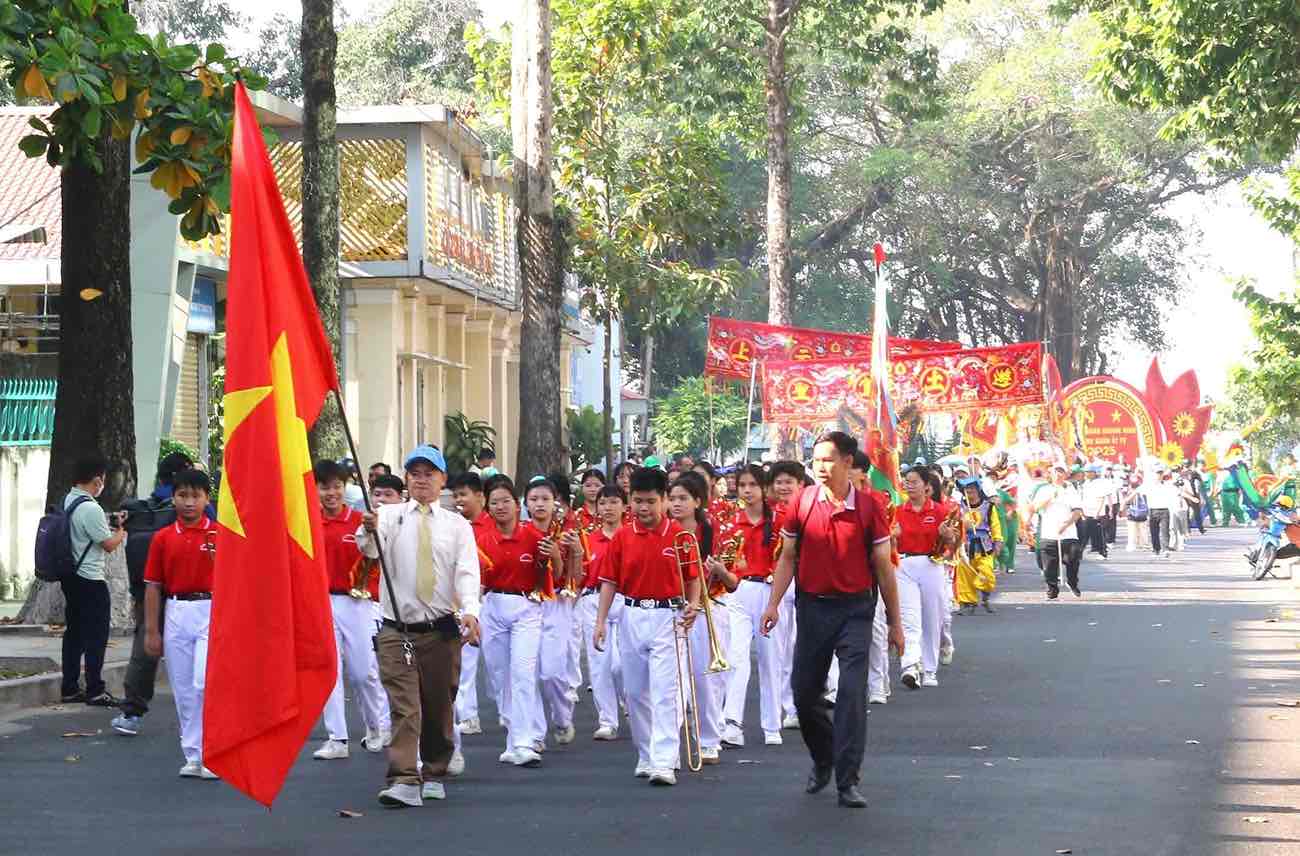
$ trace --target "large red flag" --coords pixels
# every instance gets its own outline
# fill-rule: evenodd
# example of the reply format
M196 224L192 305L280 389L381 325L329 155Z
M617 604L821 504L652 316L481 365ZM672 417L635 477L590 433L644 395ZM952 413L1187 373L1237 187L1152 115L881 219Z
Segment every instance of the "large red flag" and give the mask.
M224 466L218 513L219 527L204 705L204 763L234 787L270 807L335 683L337 658L329 604L320 515L305 432L321 411L325 396L339 385L332 358L252 106L242 84L238 84L232 149L231 244L227 308Z

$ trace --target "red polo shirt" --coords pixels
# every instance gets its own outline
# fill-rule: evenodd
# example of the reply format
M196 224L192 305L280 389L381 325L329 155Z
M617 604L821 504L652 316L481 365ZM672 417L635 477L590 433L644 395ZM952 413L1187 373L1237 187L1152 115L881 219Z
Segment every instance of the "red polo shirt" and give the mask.
M536 586L538 578L536 563L539 543L546 536L534 527L518 523L512 534L507 536L494 526L491 532L485 533L478 541L479 548L492 561L492 568L483 575L482 583L483 587L513 592L531 592Z
M600 582L601 572L608 555L609 549L615 536L606 536L603 527L597 529L588 535L588 543L592 557L585 562L585 572L581 587L584 589L598 586ZM619 530L614 530L616 535Z
M329 589L332 594L346 594L352 588L352 571L361 554L356 542L356 532L362 521L362 514L345 505L336 517L329 517L322 510L322 525Z
M198 522L192 525L185 525L179 519L171 525L157 531L151 540L144 575L145 582L161 585L167 595L211 592L215 562L216 526L205 516L201 516Z
M682 574L679 574L674 546L674 538L683 528L666 516L654 529L646 529L634 518L631 524L620 528L611 541L599 572L599 580L613 582L619 592L633 599L666 599L682 596ZM690 580L699 576L699 556L683 557L688 563L684 570L685 579Z
M935 550L938 540L938 530L950 511L948 503L937 503L928 497L920 509L915 508L910 500L906 500L896 509L895 517L900 529L897 547L899 553L905 556L911 554L931 555Z
M875 545L890 539L882 505L868 494L851 489L843 505L839 507L824 495L821 487L816 485L806 488L790 502L782 530L784 536L799 538L799 560L797 572L799 590L814 594L851 594L865 591L873 587L874 581L870 563L870 550Z
M744 538L742 546L738 552L736 564L731 570L742 578L753 578L764 579L773 573L775 565L775 551L781 536L782 521L779 513L773 513L771 527L772 538L766 545L763 540L765 528L763 517L755 523L750 521L748 515L742 510L735 513L722 534L723 540L728 540L739 531L743 533Z

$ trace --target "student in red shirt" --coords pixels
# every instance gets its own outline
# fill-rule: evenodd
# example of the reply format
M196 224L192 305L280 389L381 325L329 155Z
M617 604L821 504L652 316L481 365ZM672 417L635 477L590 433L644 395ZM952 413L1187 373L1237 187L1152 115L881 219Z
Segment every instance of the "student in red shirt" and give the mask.
M792 673L795 637L797 633L797 616L795 608L794 588L790 587L783 598L780 609L780 621L775 631L777 642L779 647L782 673L780 681L783 715L782 728L800 728L794 702L792 688ZM770 473L770 499L776 515L783 515L792 499L809 483L804 466L797 461L783 460L773 463ZM782 544L778 538L777 551L778 556Z
M580 483L582 494L582 501L576 509L576 525L581 529L589 533L600 527L601 523L601 516L598 509L598 501L600 492L606 485L605 475L599 470L592 468L583 472L580 478Z
M681 621L687 632L694 621L699 592L699 555L682 556L683 570L678 570L678 551L673 540L682 529L666 517L667 474L657 469L638 468L630 478L633 521L615 534L600 572L601 590L592 643L598 650L605 650L606 624L616 593L623 598L624 608L618 631L619 647L633 739L639 755L635 775L649 779L652 785L675 785L680 748L680 700L677 621Z
M217 529L203 513L209 501L210 485L207 474L197 469L187 469L175 474L173 500L177 518L174 524L157 531L151 541L144 576L146 586L144 612L146 653L156 658L167 652L164 661L176 705L185 764L178 773L182 777L213 779L218 777L202 764L203 703ZM160 633L159 624L163 598L167 599L164 629Z
M455 715L457 720L456 737L481 734L482 730L478 708L477 675L481 648L474 646L463 646L462 651L460 681L455 703ZM451 479L449 485L457 511L471 523L477 541L482 541L481 536L495 530L495 525L491 516L487 513L483 482L478 473L465 472ZM463 757L453 756L453 764L463 764Z
M945 502L935 502L931 492L931 474L925 466L910 469L903 480L907 498L897 510L894 531L897 537L897 549L901 559L898 574L899 597L907 652L901 658L901 683L910 689L937 686L940 640L951 588L945 566L930 557L940 552L942 545L955 543L956 531L947 521L955 507Z
M617 635L617 628L622 610L622 602L613 605L608 619L605 651L594 648L593 637L599 604L600 575L612 541L622 524L627 506L626 497L617 485L605 485L598 492L596 503L600 526L587 535L588 556L584 561L585 574L582 581L576 614L582 636L587 645L587 660L598 724L592 739L606 741L617 739L619 724L619 701L623 694Z
M720 538L723 544L738 535L743 538L731 568L740 580L730 604L731 632L728 659L731 666L725 706L726 727L723 737L724 744L739 747L744 745L743 723L751 665L751 648L757 646L759 684L760 724L765 737L775 734L779 740L782 723L782 659L778 639L760 633L761 616L768 603L775 564L774 549L780 533L780 520L765 499L765 475L760 464L749 464L738 471L738 495L743 506L721 527Z
M362 744L367 751L379 753L391 742L391 719L388 697L380 680L373 639L377 632L374 602L366 585L353 577L362 560L355 533L361 524L361 514L343 503L348 471L335 461L325 459L317 462L313 469L322 511L323 537L335 634L339 663L335 687L326 702L323 717L328 739L312 755L317 760L339 760L349 756L344 680L351 684L360 703L366 731Z
M492 563L481 579L485 593L480 615L482 659L499 697L498 708L506 730L506 748L498 760L526 768L541 765L540 747L545 732L537 728L539 702L537 685L538 661L542 622L542 605L529 597L537 582L537 562L543 553L559 557L559 546L537 529L520 523L518 496L510 478L500 474L490 477L485 485L488 511L495 523L494 531L482 533L477 537L479 548Z
M886 607L890 642L901 654L903 642L890 540L883 510L875 499L853 488L847 475L858 443L844 432L824 432L814 444L813 467L817 485L805 489L790 502L782 529L783 546L767 608L762 619L762 631L769 634L778 623L780 601L795 575L795 558L798 553L797 630L792 678L794 698L802 733L815 765L805 790L816 794L836 777L841 807L863 808L867 803L858 788L866 738L866 678L872 623L879 596ZM840 671L833 723L824 691L832 656L839 658Z

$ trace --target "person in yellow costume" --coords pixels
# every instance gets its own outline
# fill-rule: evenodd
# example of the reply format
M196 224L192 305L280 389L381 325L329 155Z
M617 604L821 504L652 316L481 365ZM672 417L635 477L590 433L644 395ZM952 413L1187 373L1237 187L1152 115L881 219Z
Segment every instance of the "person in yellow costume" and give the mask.
M956 596L963 614L974 615L977 605L982 605L985 611L991 614L995 612L990 600L996 585L995 558L1002 548L1003 534L1000 520L992 500L982 491L979 478L967 478L959 482L962 493L963 548L959 551L956 569Z

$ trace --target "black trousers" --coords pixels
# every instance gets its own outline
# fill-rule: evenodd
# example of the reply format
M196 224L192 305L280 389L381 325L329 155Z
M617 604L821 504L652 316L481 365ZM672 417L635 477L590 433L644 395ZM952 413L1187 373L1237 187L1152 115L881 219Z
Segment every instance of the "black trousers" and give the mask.
M1074 588L1079 586L1079 565L1082 551L1078 540L1074 539L1058 540L1042 540L1039 545L1039 558L1046 584L1050 590L1059 590L1061 565L1064 565L1067 584Z
M1082 534L1083 539L1089 544L1091 551L1104 557L1108 555L1107 543L1104 528L1104 517L1087 517L1081 522Z
M797 626L791 677L792 693L802 735L814 764L819 769L834 769L838 787L842 789L858 783L865 750L867 727L866 685L869 649L876 603L875 595L857 598L821 598L799 591L796 596ZM825 686L833 655L838 658L840 671L836 703L833 710L825 697Z
M159 659L148 655L144 650L145 627L143 599L134 599L133 604L133 612L135 627L130 660L128 664L124 680L124 701L121 709L125 715L138 717L146 714L154 694ZM159 628L166 626L160 617Z
M62 694L66 696L74 695L79 691L83 656L86 680L85 692L89 699L104 692L105 685L101 675L109 634L111 601L107 583L102 580L90 580L74 575L61 583L66 602L66 621L62 644Z
M1171 515L1169 509L1151 509L1149 516L1149 528L1154 555L1160 555L1162 551L1169 551L1170 539Z

